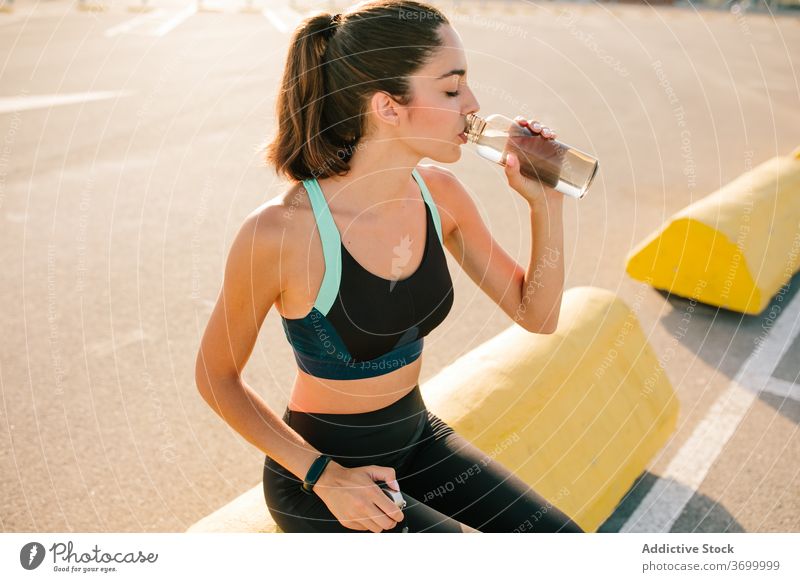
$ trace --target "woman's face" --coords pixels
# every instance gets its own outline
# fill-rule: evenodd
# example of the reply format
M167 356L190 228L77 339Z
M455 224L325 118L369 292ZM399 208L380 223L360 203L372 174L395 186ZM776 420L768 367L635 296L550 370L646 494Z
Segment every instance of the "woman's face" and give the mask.
M458 33L450 25L443 25L438 29L444 43L427 64L410 77L412 100L405 108L407 116L401 130L402 136L413 149L423 157L446 163L457 161L461 155L461 147L465 142L465 138L460 137L466 126L465 115L479 111L480 106L474 94L467 84L467 66L465 53Z

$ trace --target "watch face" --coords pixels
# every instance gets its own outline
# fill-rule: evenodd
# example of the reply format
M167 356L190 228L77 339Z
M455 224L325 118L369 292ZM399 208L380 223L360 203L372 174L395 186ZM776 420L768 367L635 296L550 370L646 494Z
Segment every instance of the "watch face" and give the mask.
M316 458L309 470L306 479L307 483L308 482L312 485L316 483L330 459L330 457L324 456Z

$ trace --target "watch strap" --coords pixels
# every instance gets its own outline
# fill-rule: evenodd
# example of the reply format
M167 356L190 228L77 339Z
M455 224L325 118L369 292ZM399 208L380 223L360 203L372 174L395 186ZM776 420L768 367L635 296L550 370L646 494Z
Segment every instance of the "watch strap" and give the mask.
M301 486L301 490L305 493L311 495L314 487L327 465L332 459L329 455L321 454L313 461L307 473L303 483Z

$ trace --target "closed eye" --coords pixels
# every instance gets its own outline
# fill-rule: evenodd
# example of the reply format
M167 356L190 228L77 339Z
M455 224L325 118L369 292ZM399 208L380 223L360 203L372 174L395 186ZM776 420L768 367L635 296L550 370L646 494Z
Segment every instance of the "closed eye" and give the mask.
M449 91L445 93L450 97L456 97L461 93L458 91Z

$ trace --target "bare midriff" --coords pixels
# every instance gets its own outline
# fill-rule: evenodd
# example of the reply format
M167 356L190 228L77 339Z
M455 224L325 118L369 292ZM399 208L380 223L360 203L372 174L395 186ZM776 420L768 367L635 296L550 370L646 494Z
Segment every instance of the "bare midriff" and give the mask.
M354 380L335 380L311 376L298 369L288 407L292 411L304 412L338 414L354 414L374 411L388 406L397 401L410 392L418 382L422 358L422 354L417 360L397 370L376 377Z

